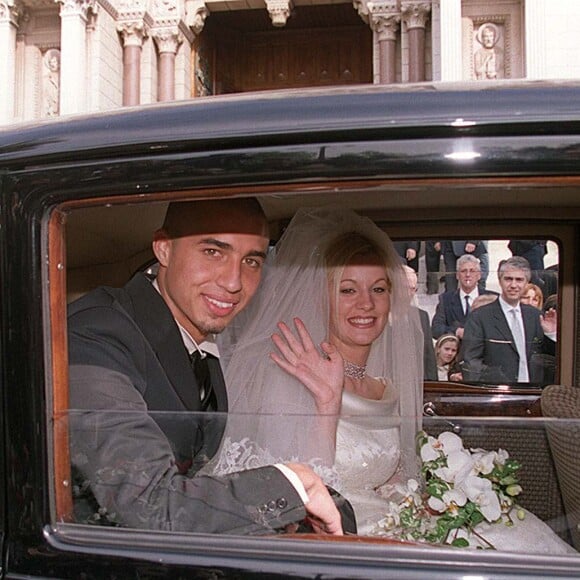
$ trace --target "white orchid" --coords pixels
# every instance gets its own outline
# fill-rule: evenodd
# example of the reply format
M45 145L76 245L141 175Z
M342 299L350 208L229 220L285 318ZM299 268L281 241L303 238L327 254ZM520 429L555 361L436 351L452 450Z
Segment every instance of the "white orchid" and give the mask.
M446 455L455 451L463 450L463 443L460 437L450 432L442 432L437 439L429 435L427 438L427 443L422 446L420 453L422 461L426 462L435 460L440 457L442 452Z
M487 521L492 522L498 519L501 515L501 508L499 499L497 493L493 490L491 481L487 479L474 476L469 476L461 483L461 489L466 495L469 500L476 504Z
M515 503L515 498L522 490L515 475L521 464L511 459L504 449L491 452L484 449L465 449L461 438L450 432L441 433L436 439L422 431L417 436L419 452L423 463L422 472L425 478L422 490L417 480L408 480L405 485L397 486L398 502L391 502L377 533L410 540L425 540L432 543L441 543L461 547L469 546L472 541L477 547L494 548L492 544L484 538L477 526L485 520L496 525L513 525L514 521L510 514L515 507L517 518L523 518L525 514Z
M498 455L496 452L488 452L484 450L472 450L473 466L473 475L484 474L488 474L492 472L494 468L494 465Z
M467 501L467 496L461 489L453 489L445 492L444 493L441 499L431 496L428 500L428 506L437 513L450 512L453 516L457 514L459 507L464 506Z
M503 466L509 458L509 453L505 450L500 448L497 452L493 452L494 454L494 462L498 465Z
M462 448L455 450L445 454L447 466L438 468L434 471L434 475L448 483L458 483L464 480L473 470L473 459L469 452Z

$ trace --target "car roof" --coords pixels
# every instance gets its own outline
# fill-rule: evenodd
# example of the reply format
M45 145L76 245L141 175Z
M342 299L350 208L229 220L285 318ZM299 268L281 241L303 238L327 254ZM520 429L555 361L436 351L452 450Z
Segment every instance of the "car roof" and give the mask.
M132 155L160 150L167 153L187 149L234 146L242 139L245 146L271 143L273 139L281 139L286 143L307 141L310 135L319 140L326 134L341 132L343 141L353 138L373 138L379 130L382 137L407 138L418 132L444 136L462 131L489 132L501 125L516 134L520 125L525 123L529 132L530 123L551 123L580 121L580 83L571 81L497 81L462 83L421 83L409 85L366 85L320 89L301 89L209 97L129 108L91 115L73 116L8 127L0 130L0 166L16 168L21 163L32 164L66 159L71 153L84 153L92 158Z

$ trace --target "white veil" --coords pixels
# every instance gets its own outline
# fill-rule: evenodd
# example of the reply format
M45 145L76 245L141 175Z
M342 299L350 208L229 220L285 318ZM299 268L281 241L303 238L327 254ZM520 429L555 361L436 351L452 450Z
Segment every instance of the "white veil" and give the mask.
M324 476L331 477L334 452L334 439L324 432L311 394L302 384L279 368L268 356L276 350L271 338L279 321L284 321L293 329L293 319L298 316L305 324L316 345L327 339L328 325L328 280L324 262L325 248L340 234L356 231L383 248L387 256L387 273L392 285L390 321L380 338L373 344L367 365L369 376L389 378L399 395L399 416L384 418L389 425L400 427L401 467L405 476L416 475L415 434L420 427L423 376L422 335L417 309L411 307L407 279L399 257L387 235L370 220L350 211L322 209L306 209L298 211L267 260L262 283L258 292L248 307L219 338L229 398L228 424L215 470L221 472L280 462L297 461L310 463Z

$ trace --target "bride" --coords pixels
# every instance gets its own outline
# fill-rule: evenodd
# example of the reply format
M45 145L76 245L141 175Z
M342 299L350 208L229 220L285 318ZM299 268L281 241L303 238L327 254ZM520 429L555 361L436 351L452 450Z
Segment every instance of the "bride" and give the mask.
M359 535L375 534L397 489L410 478L419 478L414 436L421 427L423 342L417 310L411 307L406 275L390 239L373 222L350 211L299 210L269 257L260 292L220 340L230 407L226 433L212 469L219 473L289 461L305 461L351 502L356 515ZM485 526L486 539L505 550L562 553L576 553L533 514L527 513L526 519L510 528L499 523Z

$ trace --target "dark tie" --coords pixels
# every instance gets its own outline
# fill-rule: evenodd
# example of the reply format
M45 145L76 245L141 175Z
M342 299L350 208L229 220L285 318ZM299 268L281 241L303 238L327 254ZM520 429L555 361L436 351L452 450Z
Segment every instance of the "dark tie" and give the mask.
M469 295L465 295L465 315L467 316L470 312L470 297Z
M213 356L206 353L202 356L199 351L196 350L189 355L200 393L201 401L201 409L204 411L208 411L217 410L217 402L215 393L212 386L211 377L208 362Z

